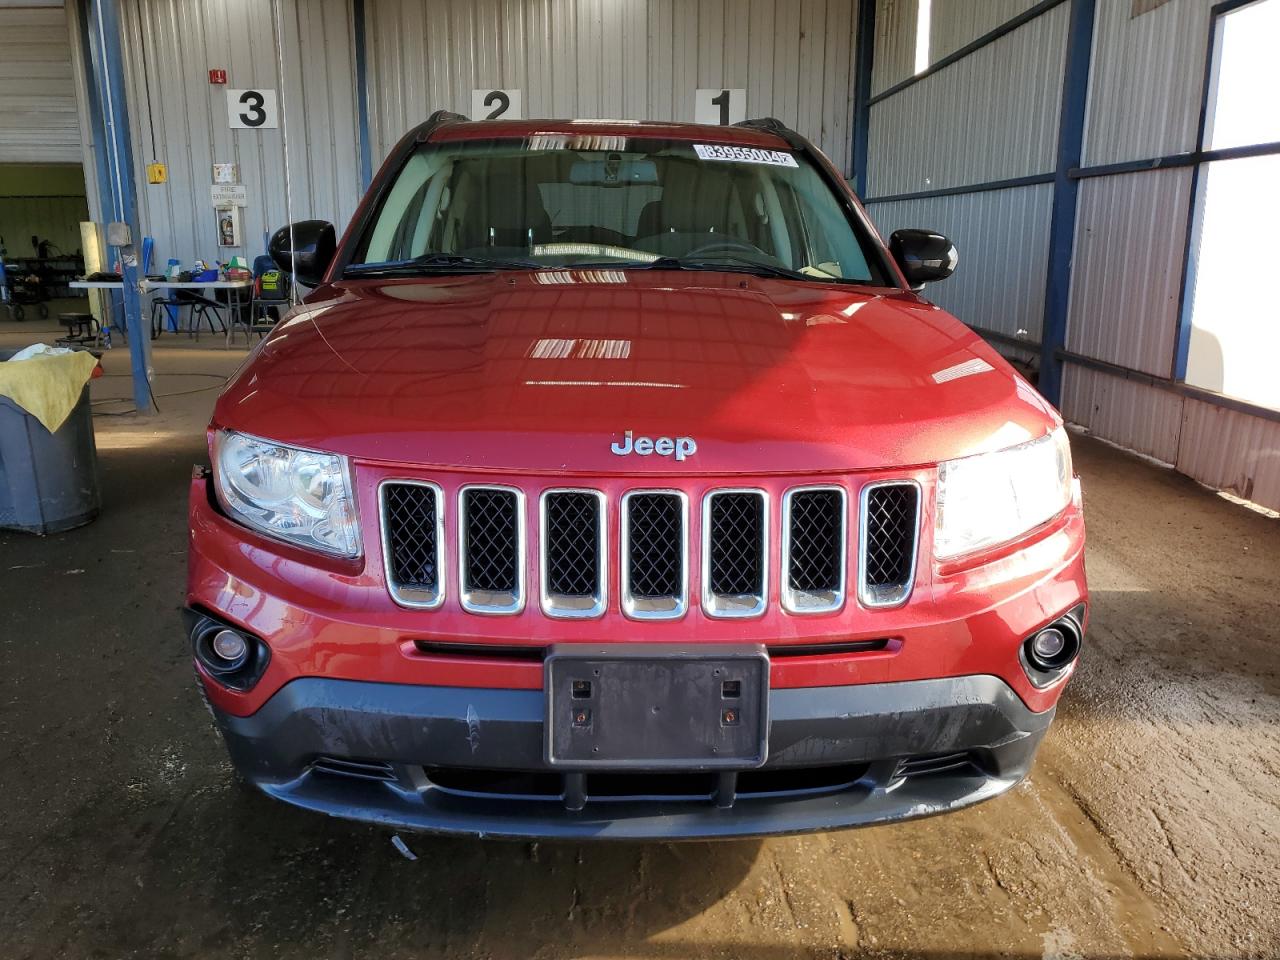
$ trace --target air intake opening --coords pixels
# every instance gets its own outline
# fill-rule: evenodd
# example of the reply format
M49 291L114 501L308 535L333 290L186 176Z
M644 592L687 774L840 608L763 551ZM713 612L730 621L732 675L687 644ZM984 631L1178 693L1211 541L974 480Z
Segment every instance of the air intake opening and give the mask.
M843 606L845 594L847 540L845 491L839 487L800 488L787 492L784 502L783 531L783 605L790 612L800 614L830 612Z
M517 613L524 605L524 521L523 498L518 491L506 488L464 487L460 495L460 581L463 608L473 612L501 614Z
M705 499L703 514L703 608L710 617L743 617L760 615L764 611L767 592L767 501L763 491L755 490L712 491Z
M623 608L629 616L642 619L674 618L683 615L687 607L687 502L683 494L675 491L649 492L630 492L623 497Z
M887 607L900 605L909 598L914 582L918 540L920 491L913 481L891 481L867 485L862 492L859 597L865 607Z
M384 562L389 591L400 605L421 608L437 607L443 601L443 520L441 491L434 483L406 482L387 482L381 486L381 501Z
M542 585L542 603L544 612L553 617L592 617L602 615L605 605L605 534L603 493L576 489L544 492L542 499Z

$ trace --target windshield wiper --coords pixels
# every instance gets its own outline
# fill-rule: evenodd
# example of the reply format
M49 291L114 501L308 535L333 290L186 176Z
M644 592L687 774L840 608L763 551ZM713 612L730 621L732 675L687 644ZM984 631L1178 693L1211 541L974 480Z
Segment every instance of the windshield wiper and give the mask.
M819 277L784 267L730 256L709 258L696 258L661 256L651 261L605 261L567 264L560 269L574 270L581 269L655 269L734 272L798 280L825 282L825 278Z
M542 269L544 265L528 260L494 258L435 252L404 260L349 265L344 271L344 276L358 277L409 276L438 273L487 272L508 269Z

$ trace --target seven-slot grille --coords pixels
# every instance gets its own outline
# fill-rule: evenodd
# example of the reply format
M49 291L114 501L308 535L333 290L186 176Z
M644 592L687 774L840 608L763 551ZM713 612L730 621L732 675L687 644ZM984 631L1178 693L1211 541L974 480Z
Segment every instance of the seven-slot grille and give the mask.
M912 589L916 560L919 505L919 487L913 482L892 481L867 485L863 489L860 515L862 548L860 552L859 579L860 599L864 605L875 607L896 606L906 601Z
M674 490L632 490L621 497L613 527L621 536L618 557L623 612L635 619L677 619L688 610L689 562L689 505L685 494ZM552 489L538 498L537 543L541 608L549 617L594 618L605 613L609 564L607 544L611 512L603 492L587 489ZM513 487L468 485L458 492L456 522L458 586L462 608L474 613L515 614L525 607L527 538L524 493ZM769 496L760 489L709 490L701 502L701 603L710 617L762 616L768 604L771 554L769 547ZM845 604L850 543L848 498L844 489L835 485L791 488L782 496L779 600L791 614L830 613ZM444 496L434 483L395 480L380 487L384 560L389 590L399 604L431 609L442 604L446 590ZM920 487L912 480L895 480L864 485L858 504L857 597L865 607L889 607L905 603L913 587L918 545Z

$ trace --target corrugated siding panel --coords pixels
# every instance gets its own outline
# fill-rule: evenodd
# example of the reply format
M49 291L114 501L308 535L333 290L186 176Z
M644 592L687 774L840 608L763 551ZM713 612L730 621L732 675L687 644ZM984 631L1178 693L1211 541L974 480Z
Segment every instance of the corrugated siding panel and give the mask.
M1179 293L1182 274L1187 211L1190 200L1190 167L1083 180L1080 186L1066 346L1074 352L1161 377L1170 376L1178 322Z
M9 253L16 257L35 256L28 239L34 235L50 241L65 253L71 254L81 247L79 223L89 218L85 197L52 196L48 197L0 197L0 234L6 238Z
M81 162L80 132L71 59L70 37L65 10L60 6L36 8L0 7L0 163L39 162Z
M776 116L813 140L849 175L855 31L854 0L697 0L485 0L367 0L372 154L379 162L403 134L439 108L470 114L472 89L497 87L521 89L525 117L646 119L692 121L696 88L722 86L747 90L747 116Z
M1054 166L1062 87L1068 7L1064 4L871 108L868 194L872 197L1000 180L1050 171Z
M1124 447L1172 464L1177 461L1184 400L1180 395L1136 381L1068 363L1064 367L1061 410L1067 420L1087 428L1094 434Z
M1052 184L1012 189L870 205L868 209L884 237L902 227L924 227L938 230L953 240L960 254L959 268L951 278L926 288L926 296L968 324L1038 343L1041 336L1047 272L1048 241L1052 200Z
M877 0L871 91L873 96L906 79L914 74L916 31L918 8L917 0Z
M1275 510L1280 509L1280 423L1187 398L1183 414L1182 435L1176 467L1193 478L1214 488L1229 490L1239 496Z
M1084 147L1084 164L1094 165L1166 155L1194 149L1199 114L1211 5L1210 0L1174 0L1134 18L1129 0L1104 0L1097 7Z
M1039 0L942 0L932 4L930 23L930 42L929 59L931 63L940 60L1024 12L1036 4Z
M155 238L158 265L173 256L186 263L196 258L225 259L236 252L251 259L264 251L263 237L292 219L319 218L333 221L342 230L360 198L352 30L347 0L282 0L280 25L284 43L283 90L278 71L273 4L255 0L129 0L123 6L124 52L140 218L143 232ZM237 162L250 205L242 211L243 249L217 248L213 210L209 197L213 162ZM229 126L225 87L208 84L207 70L215 66L228 70L228 87L276 89L282 129L232 130ZM168 164L168 183L148 186L144 167L152 160ZM290 147L286 158L283 133L286 122ZM286 168L291 202L286 206Z

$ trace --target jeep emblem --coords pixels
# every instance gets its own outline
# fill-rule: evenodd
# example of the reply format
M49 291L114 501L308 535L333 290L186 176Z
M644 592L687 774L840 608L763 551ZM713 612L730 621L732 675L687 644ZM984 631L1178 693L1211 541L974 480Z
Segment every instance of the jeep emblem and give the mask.
M633 431L627 430L624 434L624 439L620 442L615 441L611 446L612 453L619 456L625 456L634 453L640 456L647 456L655 453L660 456L673 456L678 463L697 452L697 444L692 437L678 437L674 438L665 436L654 438L643 436L633 438Z

